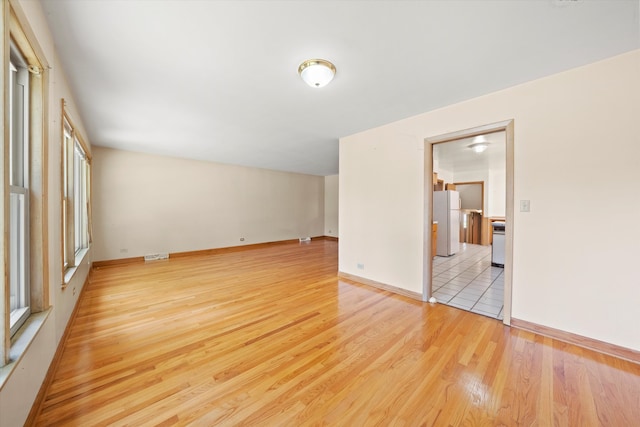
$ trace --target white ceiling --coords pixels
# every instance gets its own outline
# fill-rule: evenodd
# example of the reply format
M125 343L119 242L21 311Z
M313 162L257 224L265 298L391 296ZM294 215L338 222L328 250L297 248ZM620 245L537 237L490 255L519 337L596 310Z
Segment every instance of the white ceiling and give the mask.
M494 172L502 171L506 171L506 133L503 131L483 135L488 144L487 149L481 153L477 153L468 147L475 142L473 138L464 138L444 143L435 144L433 147L434 171L437 172L446 171L454 175L481 171L486 172L490 170Z
M99 146L318 175L338 174L338 138L557 72L640 48L639 0L421 1L333 1L41 0L91 143ZM301 81L296 70L303 60L317 57L331 60L337 67L336 79L324 89L313 89Z

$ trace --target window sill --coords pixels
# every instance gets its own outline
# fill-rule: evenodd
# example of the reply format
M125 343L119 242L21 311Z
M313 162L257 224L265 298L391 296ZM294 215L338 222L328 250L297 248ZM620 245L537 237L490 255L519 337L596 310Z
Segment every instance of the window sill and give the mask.
M26 353L30 345L44 324L52 309L48 309L42 312L32 314L12 338L9 355L10 359L8 364L0 368L0 390L1 390Z
M79 267L82 263L90 248L86 248L79 251L75 258L75 266L66 268L64 275L64 283L61 285L64 287L69 284Z

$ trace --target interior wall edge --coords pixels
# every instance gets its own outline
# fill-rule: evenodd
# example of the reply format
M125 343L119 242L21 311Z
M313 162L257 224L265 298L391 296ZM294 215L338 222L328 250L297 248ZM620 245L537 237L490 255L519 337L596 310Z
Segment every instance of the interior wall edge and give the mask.
M338 277L346 279L379 289L391 292L395 294L401 295L418 301L423 302L423 297L421 293L411 291L391 285L386 284L362 277L340 271L338 273Z
M632 362L640 364L640 351L638 351L617 345L572 333L546 326L515 318L511 318L511 326L517 328L555 339L564 342L588 349L596 352L605 354Z

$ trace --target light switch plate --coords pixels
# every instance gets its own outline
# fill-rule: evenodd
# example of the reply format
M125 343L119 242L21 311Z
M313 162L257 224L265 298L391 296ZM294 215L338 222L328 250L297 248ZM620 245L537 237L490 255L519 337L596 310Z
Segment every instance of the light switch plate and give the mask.
M520 203L520 212L530 212L530 200L521 200Z

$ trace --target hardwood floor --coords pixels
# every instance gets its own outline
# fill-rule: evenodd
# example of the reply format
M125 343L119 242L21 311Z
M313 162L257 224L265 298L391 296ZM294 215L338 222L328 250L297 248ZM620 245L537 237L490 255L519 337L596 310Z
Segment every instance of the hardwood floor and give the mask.
M530 426L640 426L640 366L524 331L504 327L500 321L442 305L431 305L337 278L337 241L314 240L309 244L290 243L252 250L96 269L82 296L60 363L36 419L36 425L56 426L227 425L275 426L324 425L365 426L373 425Z

